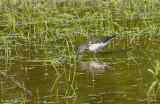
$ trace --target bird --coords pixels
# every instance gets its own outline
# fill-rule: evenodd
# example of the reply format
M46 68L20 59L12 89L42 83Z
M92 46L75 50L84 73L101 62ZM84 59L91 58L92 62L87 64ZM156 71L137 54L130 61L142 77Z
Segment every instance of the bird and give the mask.
M78 58L79 52L81 52L87 50L94 51L96 53L100 51L101 51L102 48L106 46L109 42L110 41L115 37L118 35L108 36L94 36L96 35L93 36L85 41L83 44L79 45L77 49L78 51L76 58L77 56Z

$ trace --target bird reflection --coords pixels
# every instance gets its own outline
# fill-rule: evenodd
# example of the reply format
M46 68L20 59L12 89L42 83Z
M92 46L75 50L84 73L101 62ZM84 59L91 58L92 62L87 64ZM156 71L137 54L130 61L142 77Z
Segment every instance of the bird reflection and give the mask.
M102 73L108 71L117 71L115 69L108 65L109 64L103 63L104 62L100 59L94 59L93 61L87 62L80 62L79 65L80 67L86 70L90 73Z

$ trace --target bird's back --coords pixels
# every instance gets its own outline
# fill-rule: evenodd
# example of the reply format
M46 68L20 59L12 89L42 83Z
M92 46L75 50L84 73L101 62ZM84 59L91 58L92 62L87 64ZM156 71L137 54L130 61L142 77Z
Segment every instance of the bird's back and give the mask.
M95 36L86 40L85 43L86 44L93 44L100 43L104 43L110 40L116 36L117 35L112 35L114 36L106 36L108 37L103 36L99 36L95 37Z

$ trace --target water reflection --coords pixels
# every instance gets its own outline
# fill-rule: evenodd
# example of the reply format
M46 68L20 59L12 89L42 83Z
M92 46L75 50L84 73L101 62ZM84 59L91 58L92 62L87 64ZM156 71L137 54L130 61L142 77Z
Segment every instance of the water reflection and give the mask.
M116 71L116 70L107 64L102 61L102 59L94 59L93 61L85 62L79 62L80 69L81 68L82 68L86 70L90 73L102 73L108 71Z

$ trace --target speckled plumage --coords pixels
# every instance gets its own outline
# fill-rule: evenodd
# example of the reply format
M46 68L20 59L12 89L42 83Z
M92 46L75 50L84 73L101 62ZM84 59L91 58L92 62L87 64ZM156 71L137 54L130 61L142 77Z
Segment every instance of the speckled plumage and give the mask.
M117 36L115 35L111 36L106 36L108 37L102 36L96 36L98 37L94 36L91 38L87 39L84 43L84 44L79 45L78 48L78 52L77 57L79 53L80 52L86 50L88 50L93 51L97 53L97 52L101 51L102 48L108 44L110 40L111 40L115 37Z

